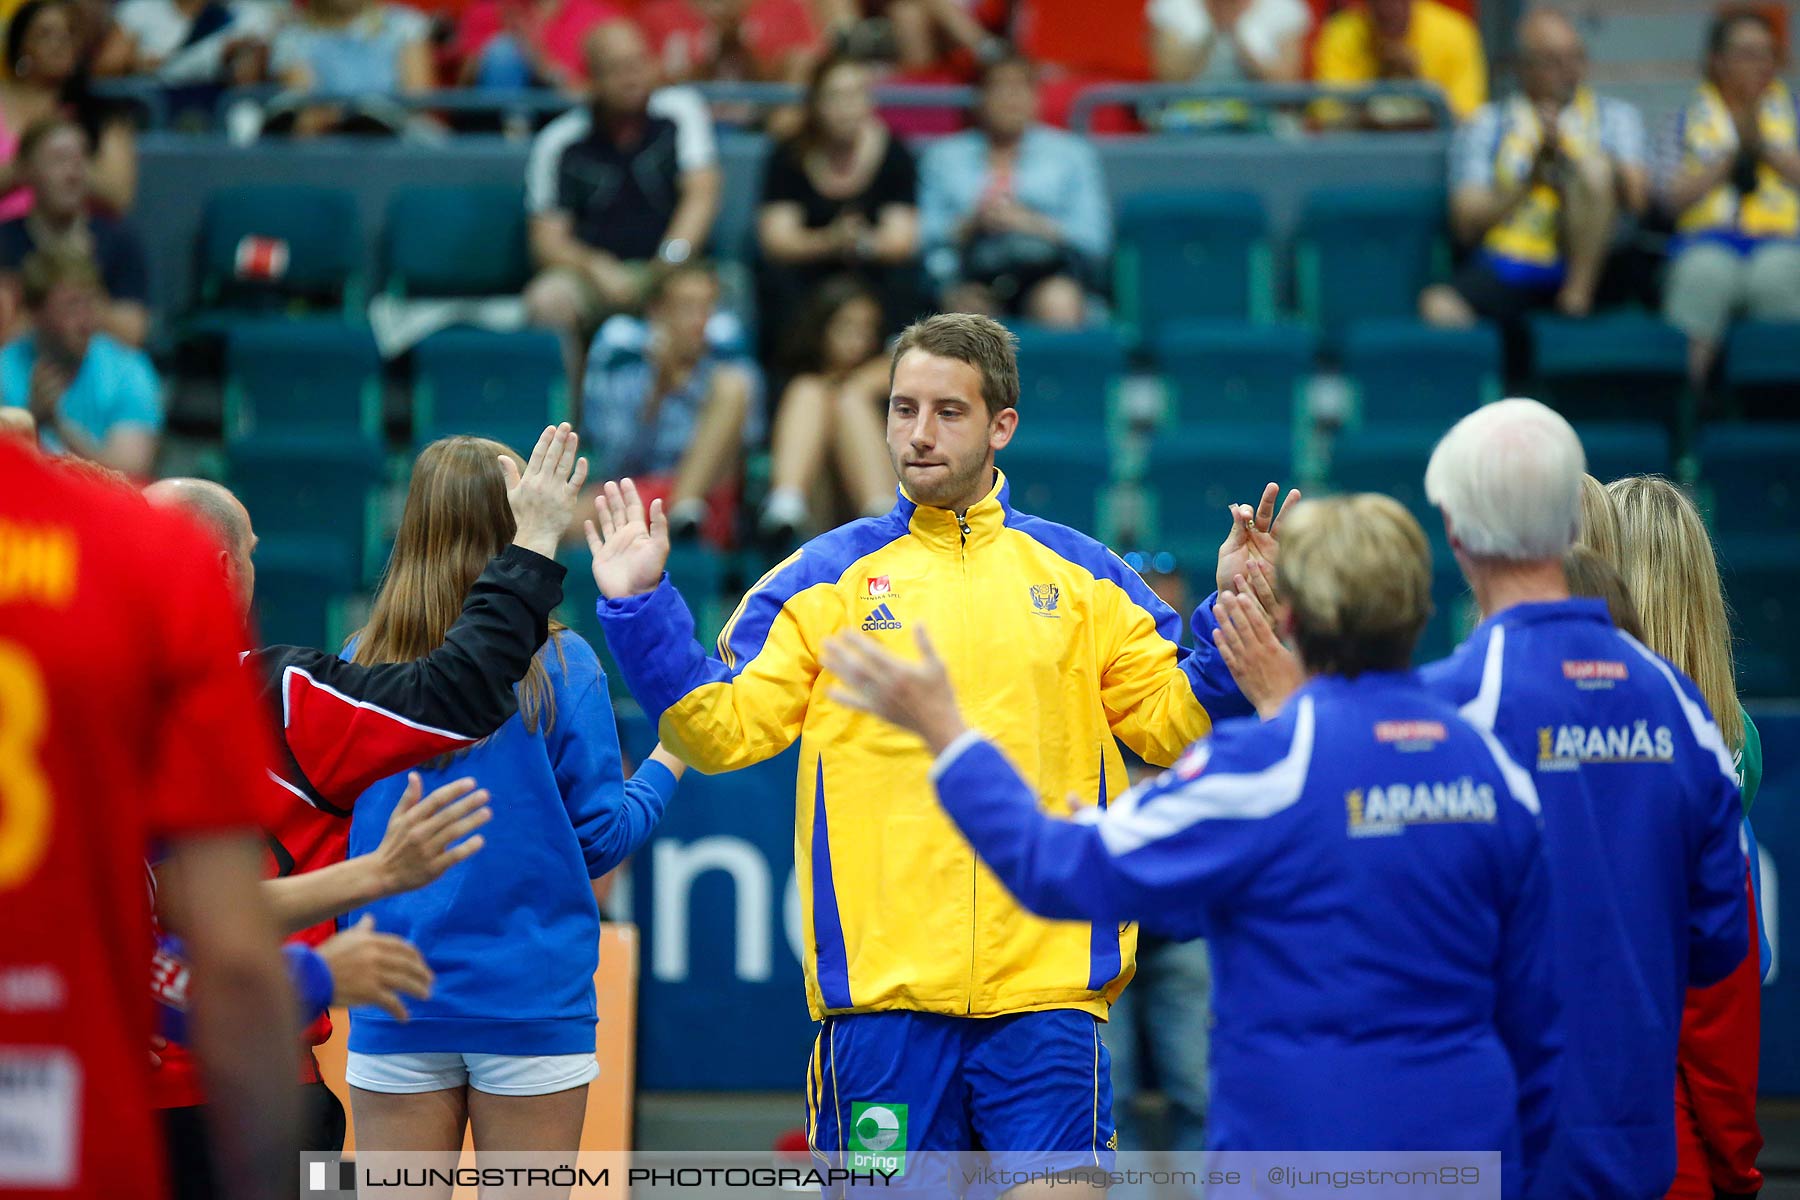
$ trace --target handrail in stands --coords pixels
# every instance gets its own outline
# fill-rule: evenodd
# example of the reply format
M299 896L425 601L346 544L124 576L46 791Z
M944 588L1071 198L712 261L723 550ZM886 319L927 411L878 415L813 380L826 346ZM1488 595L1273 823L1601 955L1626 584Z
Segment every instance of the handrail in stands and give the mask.
M1166 84L1127 83L1095 84L1082 89L1070 107L1070 127L1078 133L1091 133L1095 114L1100 108L1116 106L1156 106L1188 101L1240 101L1263 107L1300 106L1323 100L1357 104L1375 99L1402 98L1420 100L1430 109L1435 125L1448 128L1456 123L1440 90L1432 85L1409 81L1384 81L1368 85L1348 87L1303 83L1188 83Z

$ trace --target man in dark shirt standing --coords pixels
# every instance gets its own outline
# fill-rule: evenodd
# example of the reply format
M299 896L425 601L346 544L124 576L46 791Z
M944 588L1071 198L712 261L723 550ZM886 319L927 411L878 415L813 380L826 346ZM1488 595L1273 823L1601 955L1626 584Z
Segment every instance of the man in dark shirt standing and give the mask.
M640 31L628 21L607 22L590 33L586 49L593 83L588 104L553 120L535 139L528 160L526 190L532 256L539 271L523 296L531 322L561 331L568 349L571 395L578 395L586 344L605 315L635 307L642 299L649 265L684 263L705 245L718 210L720 187L711 123L702 98L684 88L654 90L655 66Z
M18 312L18 273L25 259L37 252L75 251L93 258L108 300L100 308L98 330L130 347L142 347L149 328L147 271L143 246L136 232L127 224L108 215L89 212L91 194L87 136L78 123L57 115L32 124L21 138L18 154L25 182L35 191L35 206L29 214L0 224L0 276L7 281L9 317L16 319Z

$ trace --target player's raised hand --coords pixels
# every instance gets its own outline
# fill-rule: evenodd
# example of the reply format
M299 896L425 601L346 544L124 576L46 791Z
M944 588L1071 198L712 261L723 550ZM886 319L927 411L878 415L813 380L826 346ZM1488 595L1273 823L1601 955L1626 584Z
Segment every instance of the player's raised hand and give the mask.
M1216 587L1222 593L1231 590L1235 576L1246 573L1250 562L1257 559L1273 564L1277 553L1276 526L1279 516L1276 506L1281 491L1277 483L1271 482L1266 485L1259 503L1254 510L1247 504L1229 505L1233 526L1220 548L1216 574ZM1279 510L1283 514L1302 498L1299 489L1292 489Z
M330 969L334 985L332 1003L338 1006L376 1006L403 1022L409 1017L401 996L429 999L435 980L415 946L400 937L375 932L373 916L365 915L355 926L324 941L316 949Z
M552 558L564 531L573 519L588 469L586 460L578 455L578 436L567 422L557 426L547 426L541 434L522 473L509 454L499 458L506 484L507 498L515 519L516 531L513 544Z
M610 600L649 593L659 585L670 553L669 530L660 499L652 501L647 510L630 478L617 482L607 482L595 499L597 521L585 522L586 537L593 556L593 575L602 595Z
M409 775L408 784L390 818L382 841L373 853L383 895L395 895L421 888L436 880L451 867L477 853L484 846L484 837L473 832L492 819L492 810L486 806L490 793L477 789L475 779L463 778L444 785L421 799L422 781L416 772Z
M915 635L920 654L918 661L910 662L888 652L873 639L846 631L825 643L822 663L842 684L830 690L831 698L843 705L875 716L921 736L934 754L939 753L965 731L946 668L934 650L923 626L917 627Z
M1264 719L1275 715L1304 681L1304 672L1297 658L1276 636L1269 614L1265 611L1251 582L1239 575L1235 592L1221 592L1215 605L1218 627L1213 640L1242 692Z

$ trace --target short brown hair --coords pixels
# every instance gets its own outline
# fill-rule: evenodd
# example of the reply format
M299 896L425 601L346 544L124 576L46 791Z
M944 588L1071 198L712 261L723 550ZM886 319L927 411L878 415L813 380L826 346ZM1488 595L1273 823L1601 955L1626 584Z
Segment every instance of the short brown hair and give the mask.
M72 130L82 137L85 150L86 134L81 125L71 118L59 114L55 114L32 122L21 135L15 154L15 160L21 163L29 163L40 147L54 135L65 130Z
M1430 548L1418 521L1397 501L1385 495L1366 493L1303 502L1282 516L1281 551L1276 567L1277 592L1292 613L1296 646L1305 665L1314 672L1353 677L1367 671L1393 671L1408 668L1417 639L1432 614Z
M932 355L960 361L975 367L980 374L982 398L991 419L1007 408L1018 409L1020 389L1017 355L1018 338L1008 329L988 316L966 313L940 313L908 325L896 342L890 365L890 391L899 360L910 350L917 349Z
M20 270L21 288L27 309L40 309L54 288L66 284L79 284L97 289L101 287L101 275L92 257L80 251L56 250L35 252L26 258Z

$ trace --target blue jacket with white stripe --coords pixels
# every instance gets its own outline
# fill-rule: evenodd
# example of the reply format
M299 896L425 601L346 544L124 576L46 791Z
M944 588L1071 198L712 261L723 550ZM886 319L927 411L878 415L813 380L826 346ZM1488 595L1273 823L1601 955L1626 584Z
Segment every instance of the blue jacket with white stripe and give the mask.
M1210 1144L1226 1150L1500 1150L1506 1197L1516 1197L1551 1136L1560 1037L1548 950L1546 877L1531 777L1409 673L1314 678L1270 722L1225 721L1162 776L1071 822L1040 814L1034 794L997 748L972 733L944 751L933 771L941 803L984 860L1023 904L1046 917L1139 922L1164 933L1208 937L1216 980Z
M1673 1096L1684 990L1723 979L1749 952L1740 804L1730 756L1694 683L1611 623L1602 600L1574 600L1516 605L1489 619L1449 658L1424 670L1425 684L1500 742L1514 760L1531 768L1541 803L1551 885L1555 956L1567 1038L1558 1129L1536 1194L1556 1200L1663 1196L1676 1166Z

